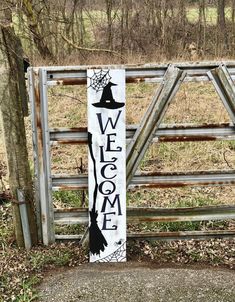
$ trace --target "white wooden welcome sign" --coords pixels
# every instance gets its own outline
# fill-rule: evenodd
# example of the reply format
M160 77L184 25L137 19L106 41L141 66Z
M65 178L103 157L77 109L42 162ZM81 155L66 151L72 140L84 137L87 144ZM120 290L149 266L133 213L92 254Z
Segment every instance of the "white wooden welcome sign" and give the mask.
M108 70L98 69L96 70L87 70L88 94L88 135L89 157L88 172L89 194L89 226L90 248L90 262L121 262L126 261L126 174L125 121L125 70L118 69Z

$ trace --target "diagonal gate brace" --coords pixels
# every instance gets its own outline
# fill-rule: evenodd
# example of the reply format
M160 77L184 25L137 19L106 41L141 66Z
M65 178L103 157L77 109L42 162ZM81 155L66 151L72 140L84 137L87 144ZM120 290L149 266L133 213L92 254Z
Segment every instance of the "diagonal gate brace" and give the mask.
M149 107L133 137L130 143L127 148L127 165L126 169L127 181L127 186L128 186L136 171L147 149L151 143L153 139L155 131L158 129L164 115L173 97L174 97L186 75L186 72L178 68L173 65L169 65L164 76L163 81L153 97L152 101Z
M218 67L214 69L213 69L207 73L215 88L219 96L222 101L224 106L228 113L234 125L235 123L235 86L226 66L222 64Z

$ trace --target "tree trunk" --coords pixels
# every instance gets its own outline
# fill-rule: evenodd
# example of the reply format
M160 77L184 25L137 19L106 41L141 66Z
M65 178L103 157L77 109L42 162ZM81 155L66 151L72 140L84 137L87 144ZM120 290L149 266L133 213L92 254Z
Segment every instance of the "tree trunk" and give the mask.
M198 29L197 47L198 50L202 50L203 54L205 53L206 47L206 11L205 13L206 5L205 0L200 0L199 3L199 12Z
M235 0L232 0L232 34L231 39L232 43L230 43L231 50L231 54L234 58L235 50Z
M23 0L23 4L22 2L24 12L27 18L29 30L30 30L33 36L33 40L42 58L47 59L54 61L55 59L52 52L48 47L48 46L45 42L45 38L41 33L38 25L38 21L35 13L33 7L32 0Z
M30 227L30 231L33 245L37 243L37 230L34 213L33 204L33 197L32 180L29 166L24 123L22 104L22 93L24 98L25 90L23 93L24 73L23 66L22 49L20 41L16 35L12 26L6 24L6 26L0 26L0 36L1 50L5 65L1 64L1 72L0 89L1 93L0 98L1 109L6 151L9 177L9 185L14 199L17 199L17 189L22 189L25 193L25 197L27 204L27 208ZM24 246L19 209L19 205L13 202L13 215L16 238L17 243L20 247ZM10 24L10 20L5 18L6 23Z
M107 34L108 38L107 40L109 49L112 50L113 48L113 41L112 24L112 12L113 4L113 0L105 0L106 6L107 25Z
M183 33L183 37L181 38L182 52L185 49L186 45L186 38L187 32L186 27L187 21L186 23L187 18L186 13L186 4L184 0L179 0L179 4L178 19L181 25L181 26Z
M222 56L220 55L225 54L224 51L226 51L228 48L228 41L226 25L225 12L225 0L218 0L217 3L217 55Z

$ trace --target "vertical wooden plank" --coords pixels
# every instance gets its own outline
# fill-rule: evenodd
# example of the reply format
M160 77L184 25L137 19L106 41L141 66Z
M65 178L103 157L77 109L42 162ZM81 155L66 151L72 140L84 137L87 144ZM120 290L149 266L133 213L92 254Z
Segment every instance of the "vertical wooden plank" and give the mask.
M126 260L126 175L125 170L126 166L125 133L125 70L121 69L106 70L98 69L96 70L87 70L88 84L88 135L89 157L89 175L88 179L89 187L89 208L90 218L89 222L90 262L122 262Z

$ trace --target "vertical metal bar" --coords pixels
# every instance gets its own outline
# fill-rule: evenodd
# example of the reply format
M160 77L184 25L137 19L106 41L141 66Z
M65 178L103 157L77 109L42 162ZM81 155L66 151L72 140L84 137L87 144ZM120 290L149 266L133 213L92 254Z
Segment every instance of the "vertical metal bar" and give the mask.
M39 70L39 77L41 112L42 139L43 142L42 147L42 152L43 156L42 159L43 163L41 167L40 176L41 208L42 224L43 244L47 245L55 241L54 223L54 217L52 197L51 167L50 156L50 139L48 123L48 110L47 87L47 73L45 69L41 68Z
M185 76L186 72L181 70L177 68L172 65L170 65L167 70L162 83L160 87L154 96L152 101L135 134L131 142L128 146L127 151L127 186L128 186L144 155L154 136L154 134L158 128L165 113L172 99L177 91Z
M38 137L37 120L36 103L38 76L34 74L34 72L33 68L29 68L28 73L29 94L29 98L31 107L31 113L32 135L33 147L34 169L34 181L35 191L34 196L36 212L36 213L38 236L39 241L43 240L42 239L41 215L40 198L39 190L40 186L39 177L39 162Z
M19 204L19 208L20 212L21 220L22 227L24 240L25 247L28 251L32 246L30 231L28 217L24 194L22 190L18 189L17 188L17 193Z

